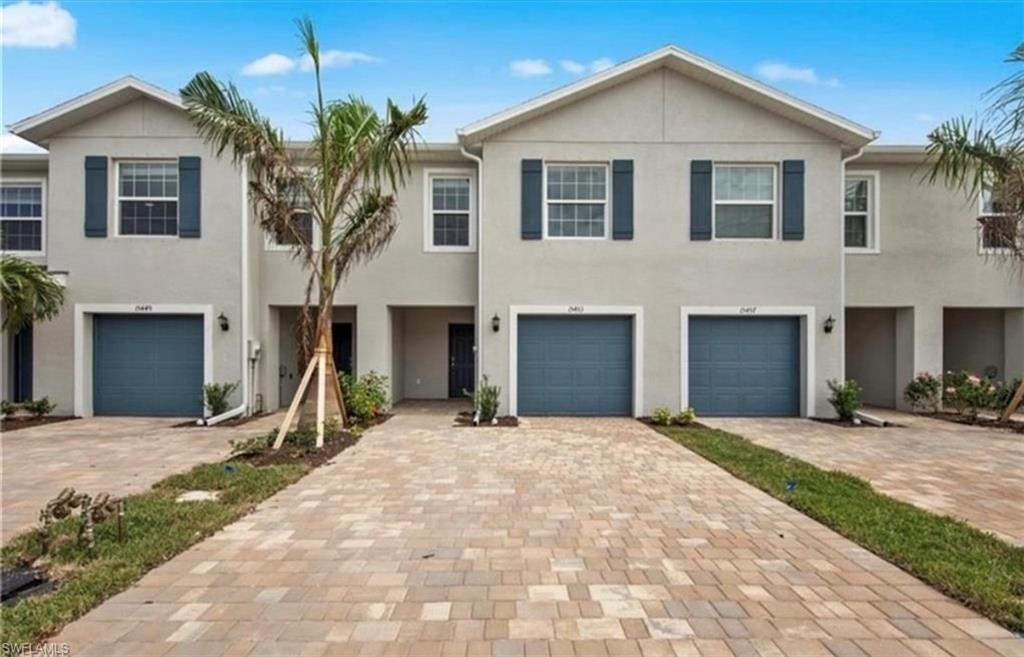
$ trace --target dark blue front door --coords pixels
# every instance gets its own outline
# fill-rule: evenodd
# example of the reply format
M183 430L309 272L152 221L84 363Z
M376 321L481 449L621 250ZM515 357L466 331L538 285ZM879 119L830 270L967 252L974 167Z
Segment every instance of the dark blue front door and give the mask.
M202 392L204 366L202 317L195 315L96 315L93 324L93 408L96 415L168 416L200 417L203 409Z
M450 398L456 398L463 397L466 392L472 392L475 388L475 378L474 373L475 365L474 342L475 344L474 325L470 324L449 324L449 379L448 394Z
M519 415L629 416L632 412L633 354L632 317L613 316L521 316L518 321L517 392Z
M800 412L800 354L799 319L792 317L692 317L689 321L689 402L699 416L797 416Z

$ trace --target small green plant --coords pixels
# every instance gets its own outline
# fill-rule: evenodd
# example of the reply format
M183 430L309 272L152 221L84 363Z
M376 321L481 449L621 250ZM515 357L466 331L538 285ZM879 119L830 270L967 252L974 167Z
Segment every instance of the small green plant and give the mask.
M475 408L479 413L479 419L480 423L490 423L497 415L500 405L500 401L501 387L489 384L488 377L483 375L478 389L472 392L464 390L464 394L472 400Z
M203 385L204 404L212 416L217 416L222 414L230 409L230 397L239 386L238 382L233 383L211 383Z
M666 407L659 407L654 409L651 418L654 424L661 426L668 426L672 423L673 415L670 409Z
M941 401L943 385L941 379L927 372L921 372L904 388L904 400L916 411L922 411L937 412Z
M46 397L40 399L14 403L5 400L0 403L0 411L4 415L12 415L16 413L20 410L26 411L35 417L42 417L50 414L56 409L56 404Z
M1002 411L1009 405L1016 391L1021 385L1021 378L1017 378L1010 382L1004 382L997 384L997 390L992 410Z
M672 418L672 423L678 426L688 426L693 424L696 420L696 413L692 407L689 407L682 410L674 416Z
M355 423L365 423L378 417L386 411L388 406L388 378L374 371L371 371L360 377L351 374L341 373L339 379L347 412L351 421Z
M828 400L834 409L839 419L846 422L853 422L856 413L861 407L861 387L853 380L830 380L826 383L831 393Z
M262 454L270 451L278 433L274 430L264 434L245 439L229 441L232 456L248 456ZM294 430L287 433L282 447L292 452L303 454L310 454L316 451L316 432L315 425L301 425ZM325 436L330 437L335 435L338 430L338 424L329 418L325 423ZM358 436L354 427L351 433Z
M7 400L0 400L0 414L7 416L8 415L12 415L19 407L18 405Z

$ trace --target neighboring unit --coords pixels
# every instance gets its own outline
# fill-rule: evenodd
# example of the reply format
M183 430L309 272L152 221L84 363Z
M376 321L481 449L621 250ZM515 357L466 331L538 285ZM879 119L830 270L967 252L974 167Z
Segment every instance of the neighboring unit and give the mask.
M523 415L646 415L655 407L694 407L699 415L830 415L826 381L846 376L862 382L868 403L900 406L902 386L919 370L968 369L1003 379L1024 374L1024 287L1018 273L999 266L998 247L983 231L988 215L955 191L922 182L923 148L870 146L875 132L684 51L668 46L463 128L456 143L423 145L412 159L413 174L399 194L400 227L385 254L353 272L336 295L333 348L339 371L387 374L393 400L459 397L484 374L501 387L504 412ZM299 382L295 328L306 279L287 242L262 233L252 218L245 172L204 144L175 96L134 78L125 78L13 125L11 131L48 149L48 154L2 156L2 248L58 271L67 284L67 305L60 317L3 340L2 397L16 400L48 395L64 414L202 416L201 384L239 381L239 412L274 409L288 402Z

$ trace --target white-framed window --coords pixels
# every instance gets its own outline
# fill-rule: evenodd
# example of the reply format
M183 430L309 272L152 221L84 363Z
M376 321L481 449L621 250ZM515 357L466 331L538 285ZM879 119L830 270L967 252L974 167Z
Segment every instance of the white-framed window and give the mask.
M879 204L880 176L877 171L858 171L846 173L844 188L843 233L845 251L849 253L865 253L876 254L880 252L880 221Z
M469 169L426 169L424 173L424 250L430 252L470 252L476 250L476 243L474 171Z
M546 163L544 171L545 202L544 207L544 237L550 239L606 239L608 235L609 202L608 163Z
M751 239L771 240L775 238L777 191L777 166L773 164L731 163L714 165L713 174L714 207L713 236L716 240Z
M303 240L315 245L319 232L311 211L307 207L307 198L303 190L296 188L291 191L289 196L293 209L292 214L293 220L292 225L294 230L277 232L273 234L267 233L266 248L270 250L289 251L301 244Z
M149 160L143 161L123 160L117 162L116 191L116 234L120 236L178 236L178 203L179 193L178 164L176 160L162 161Z
M8 179L0 183L0 252L17 254L40 255L44 252L45 240L45 181L41 179Z
M978 252L982 255L1005 254L1015 250L1023 237L1019 233L1018 219L1014 214L1005 211L993 189L990 185L983 185L979 199L978 234Z

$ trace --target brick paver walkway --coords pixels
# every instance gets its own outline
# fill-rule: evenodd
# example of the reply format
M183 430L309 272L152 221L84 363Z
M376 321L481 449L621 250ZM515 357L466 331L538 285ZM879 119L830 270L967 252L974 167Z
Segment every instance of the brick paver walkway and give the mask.
M53 640L70 644L74 655L580 655L781 656L1020 655L1024 645L1008 633L825 528L631 420L531 419L518 429L451 428L451 416L406 412L368 433L361 443L260 506L253 514L148 574L136 587L106 602Z
M2 478L0 482L0 503L2 507L2 531L0 539L5 542L21 531L37 523L39 510L63 488L68 486L94 495L103 491L118 496L146 491L155 481L200 463L218 460L229 454L229 440L268 431L280 422L280 416L269 416L237 427L173 428L180 420L165 418L88 418L5 432L0 439L0 453L2 457Z
M1024 544L1024 436L1009 431L978 428L893 411L871 410L875 414L899 423L900 427L876 428L872 427L846 428L803 419L705 418L703 422L741 435L753 441L829 469L843 470L868 480L879 490L904 501L938 513L957 517L1018 545Z

